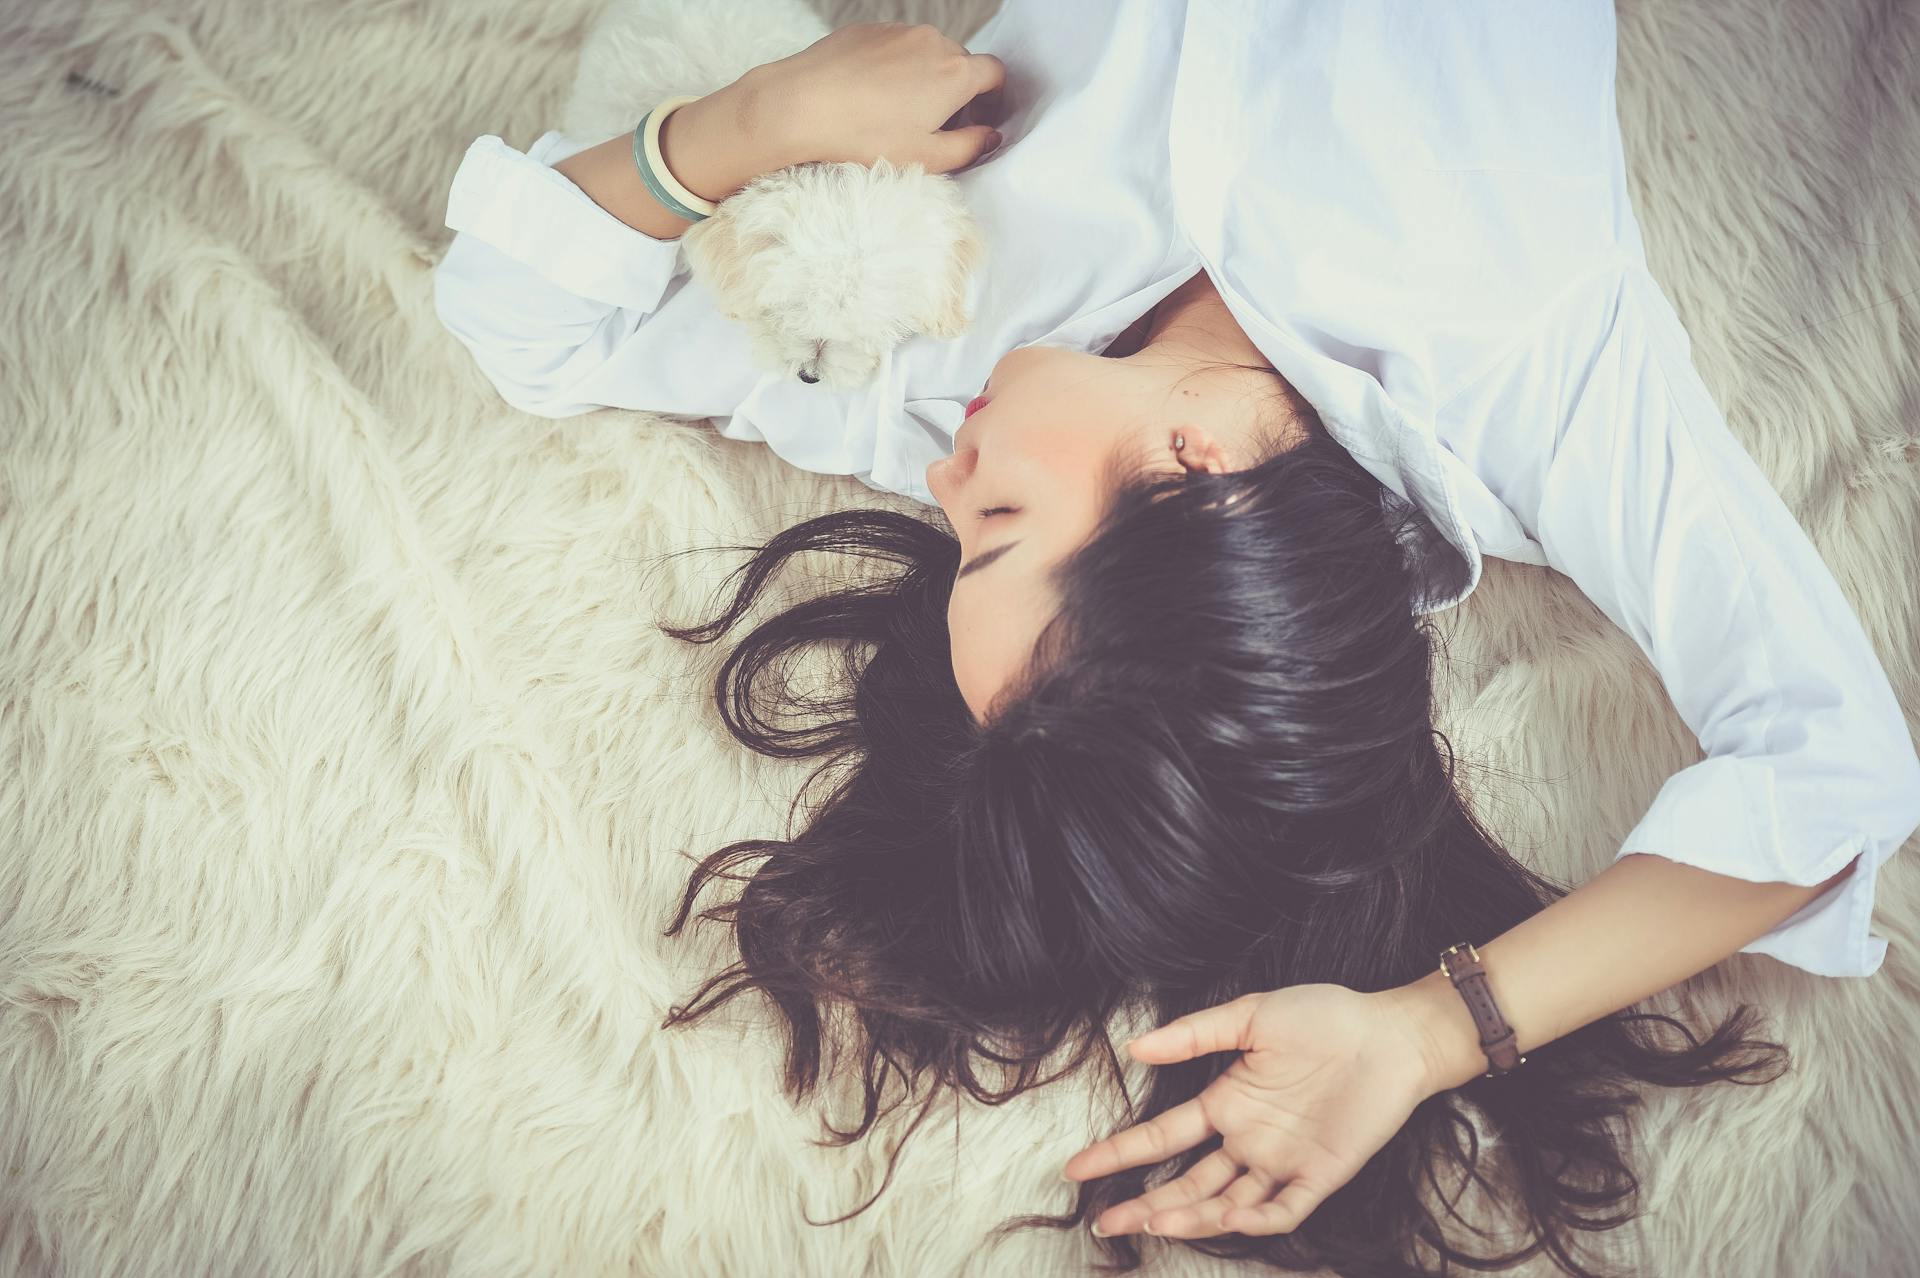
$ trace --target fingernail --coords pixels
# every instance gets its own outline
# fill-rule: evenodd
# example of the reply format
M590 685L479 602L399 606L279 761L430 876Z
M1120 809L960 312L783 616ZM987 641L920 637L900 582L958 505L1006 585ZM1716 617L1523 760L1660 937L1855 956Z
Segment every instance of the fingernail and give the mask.
M1143 1229L1146 1233L1158 1236L1157 1232L1150 1220L1142 1225Z
M996 130L990 134L990 141L988 147L986 148L989 153L999 148L1004 140L1002 134Z
M1093 1236L1099 1238L1104 1238L1108 1236L1105 1231L1101 1228L1097 1221L1090 1223L1090 1231Z

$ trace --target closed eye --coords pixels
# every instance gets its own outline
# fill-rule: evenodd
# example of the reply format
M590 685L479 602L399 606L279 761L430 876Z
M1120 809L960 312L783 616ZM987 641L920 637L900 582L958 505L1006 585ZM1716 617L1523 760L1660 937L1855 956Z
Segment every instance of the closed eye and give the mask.
M981 508L977 513L980 518L984 519L996 514L1012 513L1012 508L1003 506L995 507Z

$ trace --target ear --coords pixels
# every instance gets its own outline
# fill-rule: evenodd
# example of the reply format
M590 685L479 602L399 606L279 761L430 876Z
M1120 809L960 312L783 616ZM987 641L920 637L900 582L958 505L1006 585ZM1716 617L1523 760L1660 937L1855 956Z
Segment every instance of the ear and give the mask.
M1173 428L1172 435L1185 435L1185 445L1174 454L1188 471L1205 471L1218 474L1232 469L1232 459L1219 442L1201 426L1185 425Z
M931 307L918 318L919 332L942 338L957 336L965 331L970 321L966 309L967 285L984 251L984 238L970 217L961 221L958 233L950 248L946 269L932 299Z

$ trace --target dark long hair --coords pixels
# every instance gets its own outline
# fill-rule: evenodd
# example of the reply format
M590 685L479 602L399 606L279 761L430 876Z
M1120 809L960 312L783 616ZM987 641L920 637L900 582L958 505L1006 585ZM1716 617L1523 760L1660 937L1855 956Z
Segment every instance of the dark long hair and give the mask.
M714 702L732 736L761 755L820 760L796 799L808 815L792 838L736 841L700 859L666 935L678 934L704 886L722 878L743 888L697 917L731 925L741 957L669 1014L666 1027L694 1021L750 989L772 1001L786 1034L786 1088L797 1101L812 1091L845 1043L862 1064L862 1119L822 1143L851 1144L929 1081L904 1145L948 1086L995 1105L1100 1058L1126 1098L1110 1017L1142 999L1151 1025L1252 992L1317 981L1377 992L1422 978L1454 940L1489 941L1566 893L1501 850L1461 801L1450 744L1433 724L1434 627L1413 605L1462 566L1415 508L1392 499L1307 411L1305 439L1240 472L1127 476L1091 537L1054 570L1060 604L1014 694L976 723L953 680L945 616L959 549L946 526L882 508L839 510L779 532L727 578L718 611L702 624L660 628L689 643L713 643L736 626L793 556L824 550L883 567L753 625L715 674ZM1572 1255L1573 1231L1605 1231L1633 1219L1638 1186L1615 1124L1639 1101L1633 1086L1773 1081L1788 1059L1784 1046L1747 1037L1755 1010L1744 1004L1703 1040L1668 1015L1613 1013L1532 1051L1524 1068L1425 1099L1395 1136L1290 1234L1182 1240L1206 1254L1370 1278L1507 1267L1544 1251L1568 1273L1594 1278ZM1083 1182L1070 1214L1015 1217L1000 1228L1073 1227L1189 1168L1217 1146L1217 1137L1169 1160ZM1448 1179L1488 1190L1514 1214L1519 1248L1474 1255L1443 1235L1443 1216L1492 1238L1422 1193ZM1226 1052L1152 1069L1149 1091L1115 1131L1194 1097L1235 1059ZM786 674L816 644L838 649L845 680L828 694L797 692ZM1112 1272L1141 1265L1134 1238L1105 1239ZM1483 1156L1470 1109L1499 1144Z

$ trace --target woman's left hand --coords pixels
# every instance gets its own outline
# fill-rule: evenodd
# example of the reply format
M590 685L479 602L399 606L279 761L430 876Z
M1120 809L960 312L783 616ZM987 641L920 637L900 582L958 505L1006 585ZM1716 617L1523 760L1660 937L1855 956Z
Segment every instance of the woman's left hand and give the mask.
M1164 1237L1201 1238L1227 1233L1262 1235L1291 1231L1392 1137L1422 1100L1434 1093L1429 1046L1395 992L1363 993L1340 985L1315 983L1252 994L1172 1021L1133 1040L1129 1048L1142 1063L1165 1064L1234 1049L1242 1055L1196 1097L1074 1154L1065 1167L1068 1179L1083 1180L1168 1159L1219 1133L1223 1144L1184 1175L1104 1211L1093 1223L1102 1237L1142 1230Z

